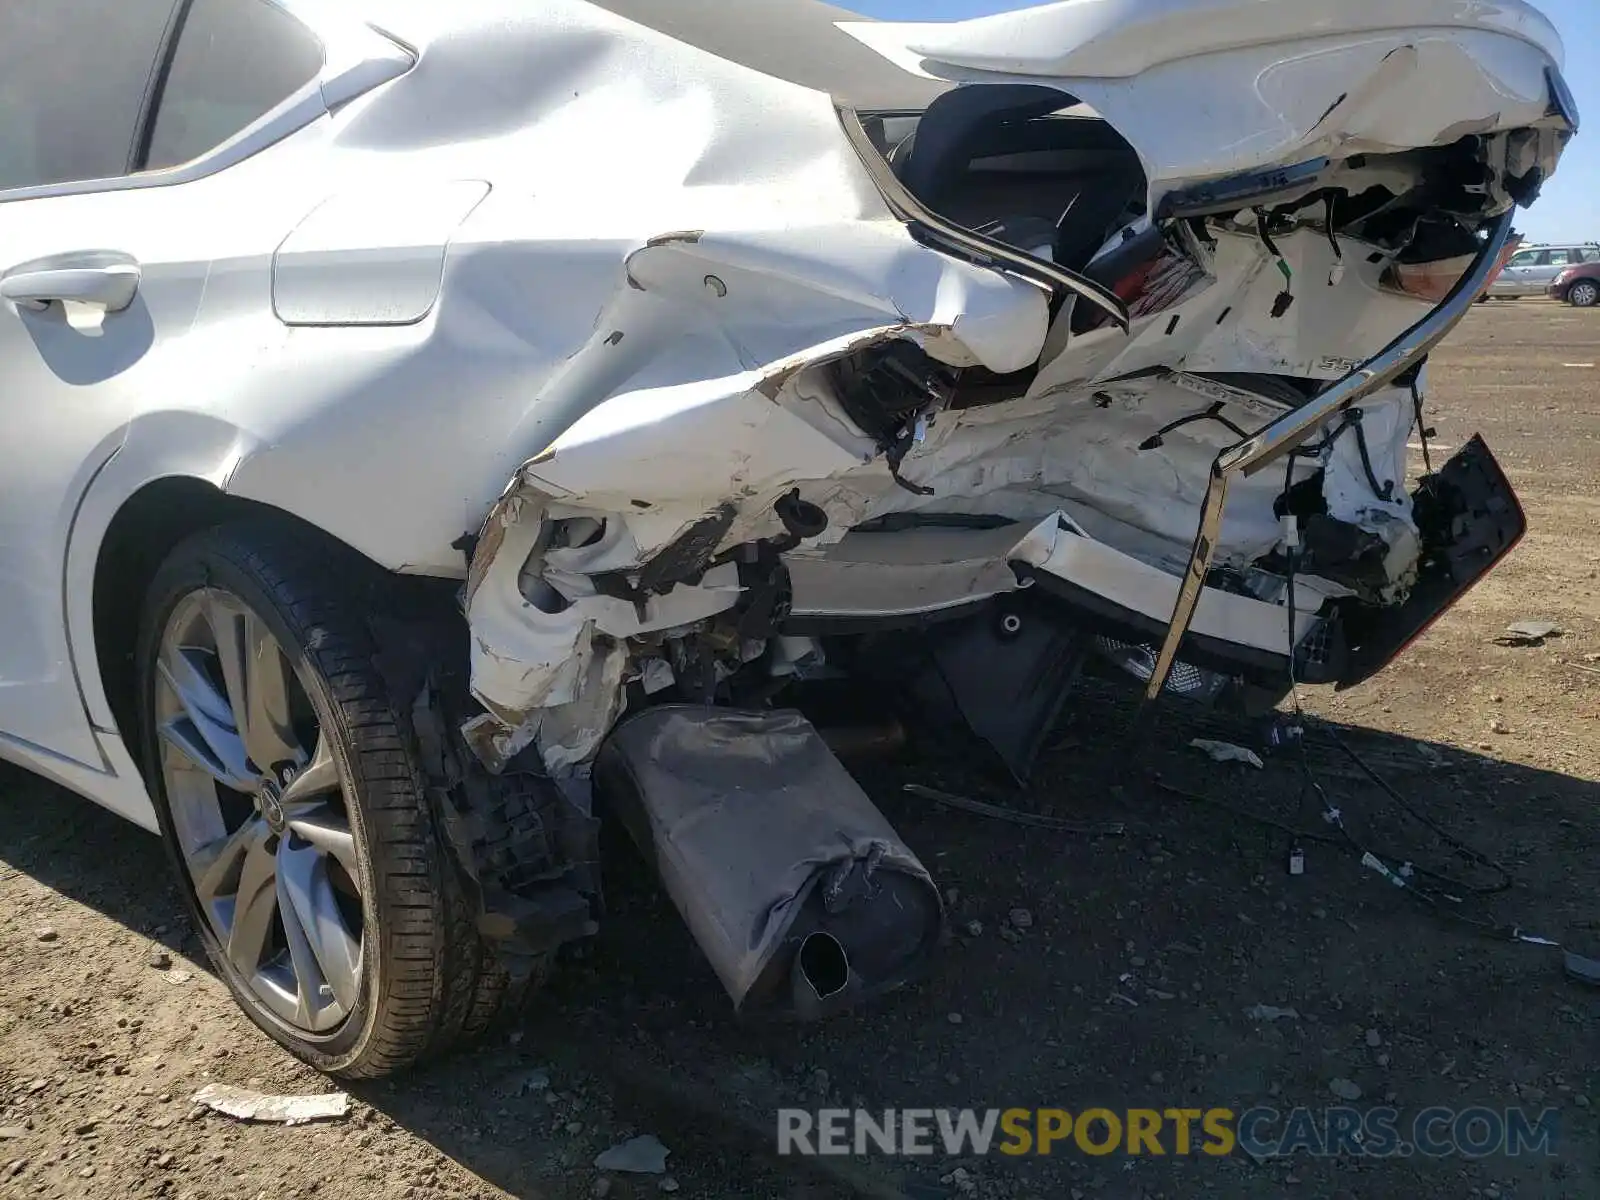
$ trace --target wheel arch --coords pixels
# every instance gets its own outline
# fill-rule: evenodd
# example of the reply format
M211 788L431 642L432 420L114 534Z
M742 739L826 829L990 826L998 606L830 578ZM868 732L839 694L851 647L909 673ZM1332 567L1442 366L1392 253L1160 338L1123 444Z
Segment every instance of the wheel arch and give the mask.
M142 606L154 575L174 548L187 538L211 527L249 518L266 519L294 529L299 536L337 541L332 535L285 510L227 493L210 480L184 474L153 479L128 496L114 513L96 550L91 589L91 628L95 666L116 731L135 763L144 768L140 739L130 734L136 729L136 665L134 661Z
M1569 282L1562 291L1561 300L1576 307L1572 298L1574 292L1581 286L1585 285L1600 291L1600 276L1590 275L1583 275Z
M259 430L243 427L226 417L192 408L174 407L142 413L103 440L100 460L63 509L61 596L70 669L86 719L100 745L104 765L84 794L149 826L154 820L140 766L131 706L135 692L131 662L145 590L160 562L180 540L203 528L238 518L264 516L289 524L307 536L336 542L389 577L409 578L395 568L408 557L389 562L358 543L367 514L335 510L345 523L331 529L316 501L316 478L277 479L272 487L247 486L259 464L280 457L284 443L270 423Z

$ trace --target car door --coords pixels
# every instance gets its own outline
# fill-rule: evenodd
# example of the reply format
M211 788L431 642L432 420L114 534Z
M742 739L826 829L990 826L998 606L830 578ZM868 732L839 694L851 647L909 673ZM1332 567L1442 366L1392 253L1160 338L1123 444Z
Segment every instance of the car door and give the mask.
M1543 296L1555 278L1569 266L1582 260L1577 251L1569 248L1560 248L1544 251L1538 264L1528 271L1528 294Z
M75 507L93 476L115 452L128 421L205 372L205 364L184 360L183 349L217 260L259 263L261 307L271 304L266 281L271 248L306 210L305 203L268 220L261 215L286 206L259 154L327 115L325 43L282 4L260 0L54 0L0 6L0 279L0 686L0 754L47 770L53 757L97 769L103 762L78 689L63 618L65 550ZM231 196L226 180L249 180ZM367 87L383 77L369 70Z
M82 240L71 226L84 210L83 198L5 200L61 183L126 175L134 147L136 124L171 21L175 0L131 0L109 7L92 0L55 0L50 4L15 4L0 10L0 231L0 467L0 706L0 738L17 739L86 764L98 762L98 750L78 702L62 629L61 560L55 550L73 477L93 457L94 443L115 428L116 416L101 412L106 381L126 373L148 349L154 328L150 303L166 290L146 285L142 297L123 296L133 279L125 263L87 257L97 244ZM44 303L35 296L51 289L75 292L86 304ZM88 311L97 294L102 321L91 329ZM179 286L176 305L187 306Z
M1529 293L1532 289L1529 280L1541 261L1549 252L1541 250L1523 250L1512 256L1507 265L1491 289L1493 295L1520 295Z

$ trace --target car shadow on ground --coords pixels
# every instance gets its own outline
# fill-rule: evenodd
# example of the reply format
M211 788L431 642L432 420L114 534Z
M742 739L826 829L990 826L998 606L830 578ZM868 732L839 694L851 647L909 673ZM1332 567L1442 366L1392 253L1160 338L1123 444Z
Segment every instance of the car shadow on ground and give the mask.
M0 763L0 876L0 881L22 873L132 930L162 943L171 951L192 953L195 966L205 968L205 959L188 926L179 895L172 882L170 861L158 837L77 795L7 763Z
M1598 1088L1593 993L1562 977L1558 955L1472 927L1517 925L1592 953L1600 933L1592 900L1600 883L1600 785L1446 746L1347 726L1329 726L1356 756L1314 728L1303 744L1268 750L1257 728L1173 706L1151 735L1132 743L1127 704L1078 705L1026 792L1008 796L954 750L861 771L876 800L951 895L951 939L929 979L882 1004L814 1027L742 1022L641 862L616 847L605 929L586 957L558 972L545 997L483 1046L404 1079L354 1089L378 1111L494 1185L520 1197L590 1195L594 1154L633 1132L652 1132L674 1151L668 1168L707 1196L953 1195L948 1163L795 1162L772 1155L778 1106L1170 1107L1330 1105L1330 1080L1354 1081L1367 1103L1556 1107L1577 1118L1573 1104ZM1093 1193L1188 1195L1204 1182L1231 1195L1272 1197L1303 1181L1302 1195L1459 1194L1495 1178L1545 1194L1586 1194L1597 1162L1593 1120L1570 1120L1557 1155L1530 1159L1258 1163L1234 1158L967 1160L994 1195ZM0 774L0 875L16 870L198 960L158 841L88 803L18 774ZM1127 822L1126 836L1085 838L939 809L900 790L907 779L1056 816ZM1407 861L1448 878L1435 889L1460 898L1428 907L1382 881L1322 816L1333 805L1357 840L1396 868ZM1256 742L1266 769L1211 762L1187 744L1196 735ZM1245 1014L1256 1003L1295 1008L1295 1018L1264 1023ZM656 1195L655 1182L618 1180L612 1196ZM1399 800L1371 782L1368 766L1392 784ZM1305 874L1288 873L1290 851L1302 851Z

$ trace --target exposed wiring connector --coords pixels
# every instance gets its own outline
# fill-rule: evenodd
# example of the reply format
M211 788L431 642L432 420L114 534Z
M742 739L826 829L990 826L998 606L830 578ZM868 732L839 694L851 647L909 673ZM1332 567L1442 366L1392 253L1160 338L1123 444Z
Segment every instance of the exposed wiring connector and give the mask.
M1329 191L1325 197L1326 213L1325 217L1327 238L1334 254L1336 262L1329 275L1329 286L1336 286L1343 282L1345 271L1344 257L1337 237L1335 221L1336 193Z
M1292 289L1294 274L1292 269L1271 236L1268 215L1264 209L1256 208L1254 210L1258 235L1267 251L1273 258L1278 269L1284 278L1284 290L1276 297L1271 313L1274 320L1285 316L1295 301Z

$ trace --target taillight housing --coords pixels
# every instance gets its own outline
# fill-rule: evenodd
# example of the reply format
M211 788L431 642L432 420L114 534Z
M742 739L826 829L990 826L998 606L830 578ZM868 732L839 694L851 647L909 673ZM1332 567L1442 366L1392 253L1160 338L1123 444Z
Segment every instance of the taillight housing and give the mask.
M1391 263L1380 276L1380 288L1434 304L1440 304L1474 263L1475 255L1465 255L1424 263ZM1523 240L1513 233L1502 250L1485 286L1485 292L1504 269Z

